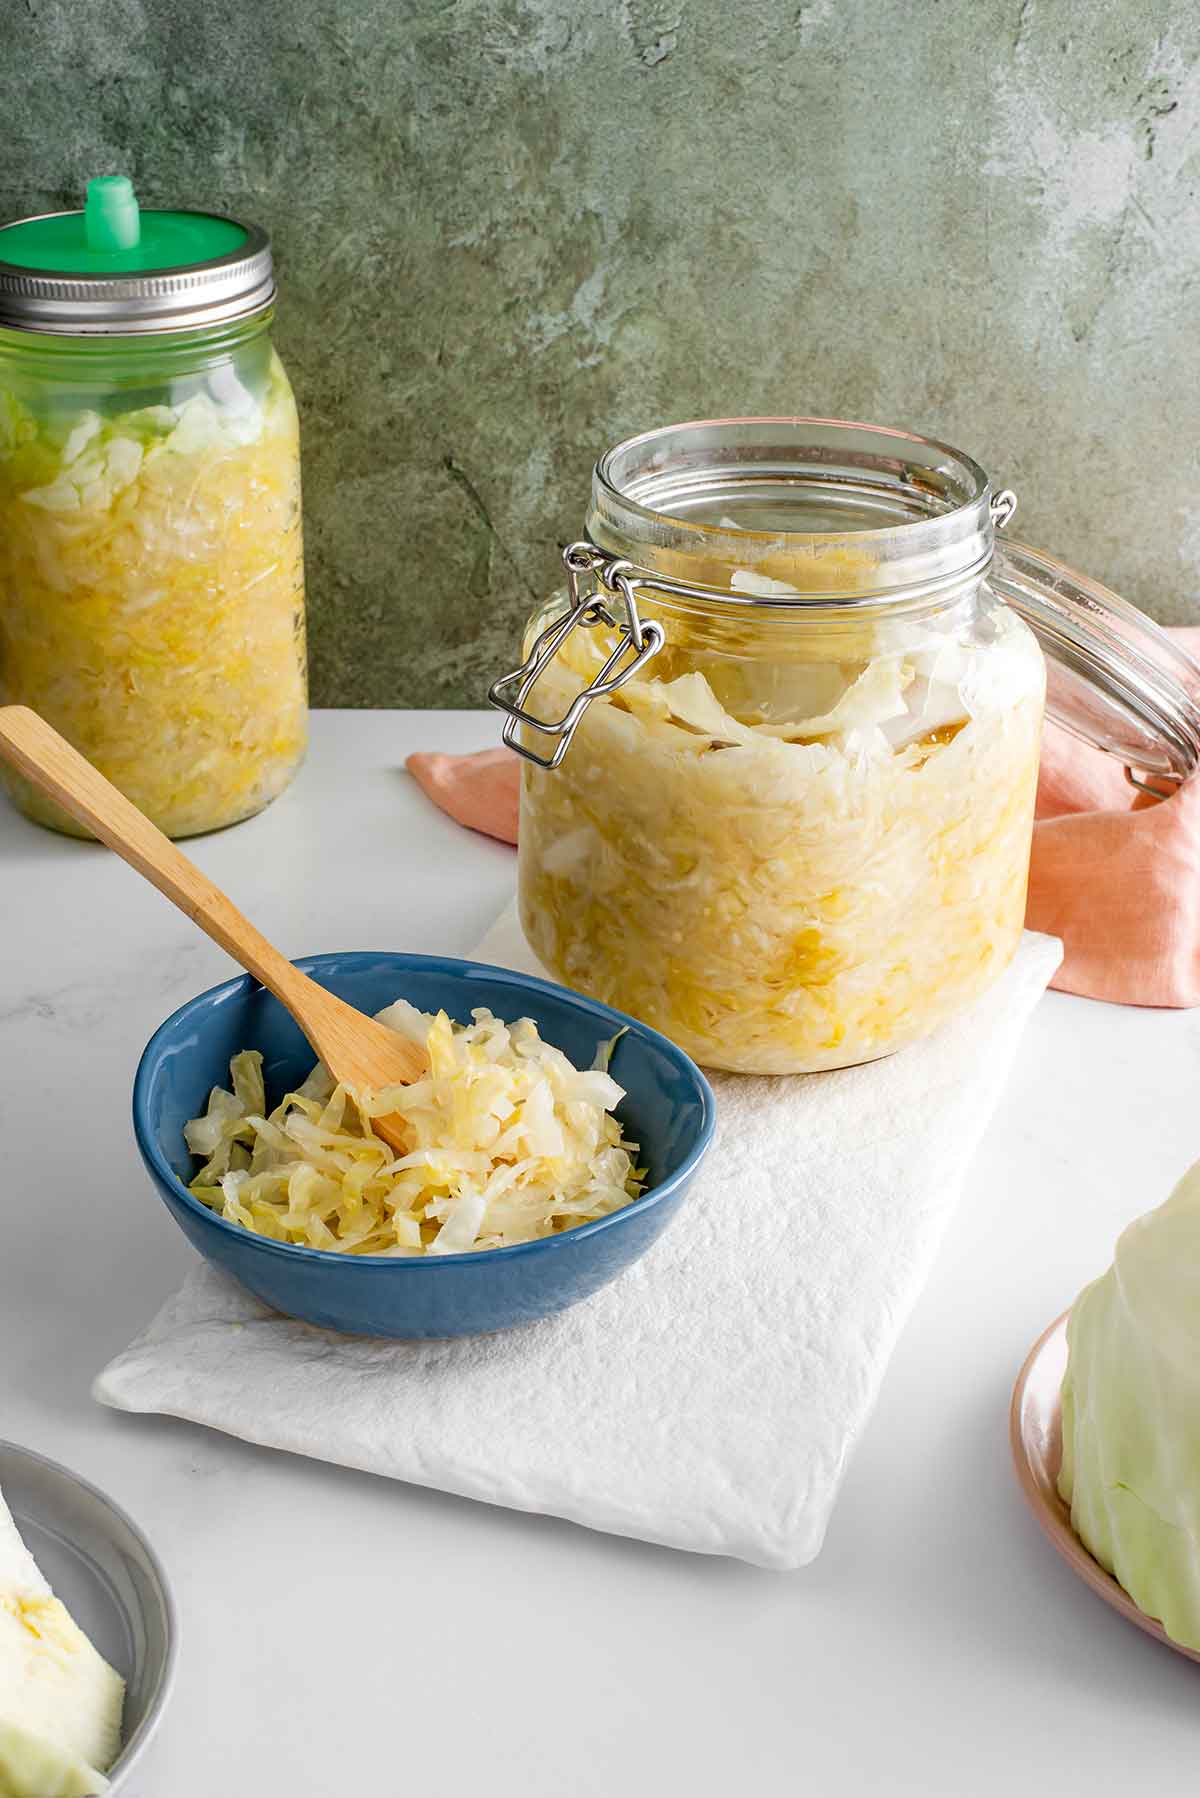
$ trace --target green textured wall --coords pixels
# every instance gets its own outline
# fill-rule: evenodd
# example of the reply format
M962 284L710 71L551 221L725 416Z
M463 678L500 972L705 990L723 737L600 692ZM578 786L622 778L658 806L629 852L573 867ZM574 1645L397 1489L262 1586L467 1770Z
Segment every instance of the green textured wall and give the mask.
M816 411L911 426L958 442L1021 494L1020 534L1079 562L1167 620L1200 619L1200 198L1200 9L1170 0L508 0L0 0L0 215L74 203L88 174L127 170L151 200L221 207L269 227L282 265L278 337L302 402L315 700L327 704L480 704L489 675L511 658L519 623L554 576L558 543L578 533L594 454L632 429L709 411Z

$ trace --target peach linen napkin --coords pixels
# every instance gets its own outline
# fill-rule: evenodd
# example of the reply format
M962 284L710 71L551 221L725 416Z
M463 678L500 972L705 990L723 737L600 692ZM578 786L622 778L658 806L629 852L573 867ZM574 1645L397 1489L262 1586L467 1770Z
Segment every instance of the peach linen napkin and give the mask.
M1052 986L1075 994L1127 1004L1168 1007L1200 1006L1200 774L1162 802L1151 799L1131 787L1118 760L1079 741L1049 721L1045 727L1026 921L1027 929L1062 939L1066 954ZM502 747L470 755L414 754L406 765L431 800L459 823L512 844L517 841L519 758ZM1171 632L1188 652L1200 658L1200 627Z

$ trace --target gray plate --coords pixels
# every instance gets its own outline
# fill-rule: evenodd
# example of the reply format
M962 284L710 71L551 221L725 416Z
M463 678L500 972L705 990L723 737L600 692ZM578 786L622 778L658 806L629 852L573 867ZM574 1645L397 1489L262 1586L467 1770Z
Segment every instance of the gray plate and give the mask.
M56 1593L97 1648L127 1681L121 1752L109 1775L114 1792L122 1789L158 1723L172 1684L178 1631L170 1589L158 1559L131 1519L98 1489L60 1465L13 1443L0 1440L0 1484L21 1534Z

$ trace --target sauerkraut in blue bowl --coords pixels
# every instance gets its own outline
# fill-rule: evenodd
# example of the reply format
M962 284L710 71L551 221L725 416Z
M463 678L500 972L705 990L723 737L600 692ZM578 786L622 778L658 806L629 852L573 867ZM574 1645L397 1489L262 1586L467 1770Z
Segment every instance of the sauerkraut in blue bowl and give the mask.
M248 976L201 994L167 1020L147 1045L136 1076L133 1112L137 1143L154 1186L193 1245L268 1304L305 1321L350 1333L435 1338L497 1330L552 1314L586 1298L643 1254L677 1212L713 1136L714 1100L704 1076L676 1046L641 1024L542 980L479 964L416 955L360 953L311 957L298 964L320 983L368 1014L402 1003L391 1020L412 1035L425 1034L431 1058L430 1080L376 1098L376 1116L404 1105L413 1129L413 1149L405 1157L365 1140L354 1106L341 1104L293 1019Z

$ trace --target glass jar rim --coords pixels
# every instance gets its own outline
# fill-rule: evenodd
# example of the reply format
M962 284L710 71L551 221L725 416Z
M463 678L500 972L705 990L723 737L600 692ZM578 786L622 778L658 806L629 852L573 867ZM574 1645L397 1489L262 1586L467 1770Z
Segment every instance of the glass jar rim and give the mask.
M714 591L731 582L730 600L753 601L758 570L767 576L771 603L866 605L908 597L935 596L982 575L992 558L993 493L987 474L973 458L935 438L851 421L796 416L701 419L657 428L622 441L601 455L594 468L587 534L599 547L653 573L669 573ZM797 586L772 578L771 563L795 574Z
M908 466L945 474L947 462L955 465L970 485L953 505L913 515L910 521L894 521L841 534L867 536L923 522L932 515L944 518L973 505L990 492L990 479L975 459L942 440L915 433L858 421L803 415L753 416L698 419L653 428L625 439L603 452L593 471L596 484L635 514L651 522L667 522L712 532L720 527L681 517L667 508L643 504L617 472L620 465L648 455L653 468L655 447L690 433L741 435L776 434L782 430L827 437L827 448L841 438L847 447L847 461L866 469L872 459L861 449L856 455L850 446L854 440L865 445L870 439L897 446L896 467L901 446L908 449ZM831 532L780 529L746 534L806 540L813 536L828 537Z

